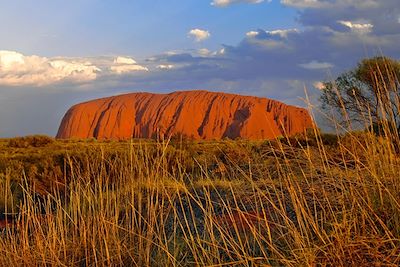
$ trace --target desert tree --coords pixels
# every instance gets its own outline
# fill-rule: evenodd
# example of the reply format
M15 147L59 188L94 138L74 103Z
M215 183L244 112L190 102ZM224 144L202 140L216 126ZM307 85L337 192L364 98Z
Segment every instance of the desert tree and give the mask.
M367 122L372 126L375 131L381 131L383 126L387 129L396 130L396 136L400 125L400 86L399 82L400 76L400 62L391 58L380 56L361 60L355 68L338 76L334 81L324 83L320 100L322 101L322 108L326 110L332 109L338 113L342 121L353 122L357 122L363 125Z

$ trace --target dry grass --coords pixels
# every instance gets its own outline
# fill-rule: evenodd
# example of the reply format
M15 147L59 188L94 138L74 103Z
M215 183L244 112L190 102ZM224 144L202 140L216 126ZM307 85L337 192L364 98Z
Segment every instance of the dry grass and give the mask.
M204 158L199 147L207 147L206 151L216 151L224 144L218 143L215 150L210 149L211 144L192 144L178 151L173 144L162 143L140 145L125 143L125 150L108 155L105 148L93 148L83 161L73 156L66 157L65 162L69 169L64 187L56 186L43 197L36 197L34 184L21 172L22 191L19 197L12 197L10 177L6 175L2 181L3 202L18 211L18 220L3 230L0 240L1 266L41 265L68 266L81 265L186 266L190 265L213 266L261 265L312 266L316 265L343 266L397 266L400 262L400 221L399 158L388 140L364 132L362 142L359 135L348 135L335 146L327 147L319 140L315 146L277 141L266 143L237 143L228 140L224 151ZM193 168L186 157L192 158L198 168ZM194 154L187 154L189 147ZM16 199L22 200L16 205Z

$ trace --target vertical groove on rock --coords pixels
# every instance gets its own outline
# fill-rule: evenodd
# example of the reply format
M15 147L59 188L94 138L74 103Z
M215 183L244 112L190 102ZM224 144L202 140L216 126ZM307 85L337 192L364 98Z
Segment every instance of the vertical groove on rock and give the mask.
M205 125L209 122L211 109L213 108L214 102L218 99L218 95L217 95L215 96L214 96L208 106L206 113L205 112L204 117L202 123L198 129L197 130L199 136L203 136L204 130Z

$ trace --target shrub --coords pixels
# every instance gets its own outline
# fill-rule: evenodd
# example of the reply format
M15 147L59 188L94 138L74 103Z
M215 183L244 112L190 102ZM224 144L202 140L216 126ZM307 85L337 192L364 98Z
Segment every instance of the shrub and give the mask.
M53 143L54 139L50 137L42 135L34 135L32 136L18 137L10 139L8 143L8 147L18 148L39 147L43 147Z

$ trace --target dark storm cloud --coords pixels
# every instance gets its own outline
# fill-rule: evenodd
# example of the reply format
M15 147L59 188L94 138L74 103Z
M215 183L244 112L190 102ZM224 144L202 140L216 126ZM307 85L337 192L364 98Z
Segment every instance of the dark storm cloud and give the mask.
M373 31L375 35L398 34L399 32L400 6L398 0L338 0L329 2L317 1L297 1L302 3L305 8L299 11L298 21L305 26L326 26L336 30L340 30L345 31L346 29L338 25L338 21L362 21L371 23L374 27ZM288 6L293 6L292 1L286 1ZM319 6L314 3L326 3Z

